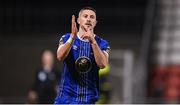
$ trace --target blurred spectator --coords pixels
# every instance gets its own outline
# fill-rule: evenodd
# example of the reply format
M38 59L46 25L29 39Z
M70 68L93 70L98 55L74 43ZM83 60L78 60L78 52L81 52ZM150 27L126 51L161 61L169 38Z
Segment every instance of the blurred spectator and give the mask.
M110 71L110 66L109 65L107 66L103 69L101 69L99 70L100 84L100 96L98 102L95 103L97 104L110 104L110 99L111 93L110 95L111 89L110 84L108 80L108 75Z
M42 57L42 68L36 71L35 80L32 87L29 92L28 95L28 103L50 104L54 102L54 99L56 95L57 91L57 85L59 77L60 74L54 68L54 57L53 53L49 50L47 50L43 52Z

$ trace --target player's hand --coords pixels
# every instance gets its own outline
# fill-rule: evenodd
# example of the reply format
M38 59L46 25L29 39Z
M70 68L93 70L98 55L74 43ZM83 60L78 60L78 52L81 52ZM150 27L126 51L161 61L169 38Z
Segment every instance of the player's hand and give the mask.
M80 27L86 32L80 37L83 39L87 39L91 42L95 41L94 36L94 34L91 27L87 29L83 26Z
M72 18L71 31L71 37L74 38L75 38L75 37L77 34L77 28L75 20L75 16L73 15L72 14Z

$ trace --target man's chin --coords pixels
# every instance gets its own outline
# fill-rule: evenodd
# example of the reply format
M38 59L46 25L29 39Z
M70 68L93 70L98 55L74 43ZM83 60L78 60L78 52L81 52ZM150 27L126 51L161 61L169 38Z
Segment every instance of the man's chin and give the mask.
M92 30L94 28L90 25L82 25L82 27L84 27L86 31L88 30Z
M90 25L86 25L85 28L88 29L92 29L92 26Z

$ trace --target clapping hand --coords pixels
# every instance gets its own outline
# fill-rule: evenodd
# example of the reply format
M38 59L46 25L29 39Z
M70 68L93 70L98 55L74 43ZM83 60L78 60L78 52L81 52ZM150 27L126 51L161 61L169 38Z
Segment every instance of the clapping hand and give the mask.
M75 20L75 16L73 15L72 14L72 18L71 31L71 37L74 39L77 34L77 28Z

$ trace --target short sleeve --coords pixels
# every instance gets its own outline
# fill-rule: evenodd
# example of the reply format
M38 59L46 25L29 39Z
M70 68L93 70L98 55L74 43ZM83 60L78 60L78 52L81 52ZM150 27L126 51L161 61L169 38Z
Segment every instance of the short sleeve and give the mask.
M59 41L59 45L61 45L65 43L66 43L66 42L70 36L70 34L66 34L62 36L61 37Z
M109 44L106 40L102 40L101 43L101 50L106 51L109 55L110 49L110 48Z

